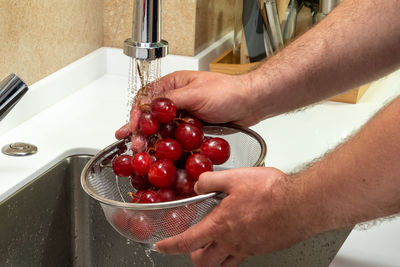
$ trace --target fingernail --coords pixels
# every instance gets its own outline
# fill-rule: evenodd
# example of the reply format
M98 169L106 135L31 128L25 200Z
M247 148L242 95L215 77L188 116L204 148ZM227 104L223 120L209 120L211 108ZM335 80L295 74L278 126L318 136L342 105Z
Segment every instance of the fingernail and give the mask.
M199 193L197 189L197 183L198 185L197 181L194 185L194 190L196 194L200 194Z

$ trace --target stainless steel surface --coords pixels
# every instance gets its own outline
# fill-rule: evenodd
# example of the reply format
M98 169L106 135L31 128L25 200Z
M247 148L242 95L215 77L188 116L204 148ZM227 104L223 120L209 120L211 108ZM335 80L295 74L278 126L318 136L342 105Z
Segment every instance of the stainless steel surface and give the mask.
M0 122L16 104L20 99L28 90L28 86L15 74L11 74L4 79L4 80L0 82Z
M329 14L340 2L340 0L319 0L319 12L325 15Z
M283 38L285 44L286 44L295 37L296 31L297 14L298 10L298 0L291 0L288 7L287 14L288 12L287 17L284 23Z
M165 57L168 53L168 44L166 41L162 40L160 42L156 43L139 43L134 41L133 39L129 38L124 41L124 46L123 50L126 55L131 57L134 58L145 60L153 60L159 58Z
M274 0L264 0L264 7L266 14L266 20L267 18L266 26L268 34L271 40L271 42L274 52L276 52L282 49L283 47L283 40L280 23L279 16L277 10L276 1Z
M161 0L134 0L132 26L132 37L124 41L124 53L129 56L134 58L141 59L150 60L166 56L167 54L168 43L161 39Z
M121 140L102 150L88 162L81 175L81 183L83 188L90 196L99 201L109 222L119 233L125 237L141 243L147 247L153 249L156 242L184 231L191 225L196 224L218 204L221 198L217 193L211 193L174 201L148 204L138 203L130 203L130 192L137 192L131 185L130 179L125 177L117 178L117 184L115 181L116 177L110 165L113 159L118 155L125 153L131 143ZM204 125L203 130L206 136L222 136L231 146L231 157L222 165L214 166L214 170L228 169L240 167L262 166L267 152L266 145L262 138L252 130L229 124L215 125ZM139 216L146 217L147 221L155 228L143 237L139 234L131 232L130 219ZM175 212L184 213L182 220L189 222L176 225L171 225L165 218L166 212Z
M158 43L161 39L161 0L135 0L134 5L132 27L132 39L138 42L145 43Z
M83 168L91 157L83 155L79 155L64 159L53 167L4 201L0 203L0 266L13 267L52 267L56 266L81 267L113 267L152 266L145 253L143 247L120 236L107 222L97 201L91 198L80 188L80 175ZM275 267L317 267L328 266L347 236L351 229L341 229L316 236L298 244L291 248L267 255L261 255L250 258L240 265L243 267L261 267L266 266ZM153 252L151 256L157 267L186 266L192 266L188 256L165 256Z
M26 143L18 142L19 143L14 143L3 146L2 150L2 154L3 153L10 156L26 156L34 154L37 152L37 147L34 145Z

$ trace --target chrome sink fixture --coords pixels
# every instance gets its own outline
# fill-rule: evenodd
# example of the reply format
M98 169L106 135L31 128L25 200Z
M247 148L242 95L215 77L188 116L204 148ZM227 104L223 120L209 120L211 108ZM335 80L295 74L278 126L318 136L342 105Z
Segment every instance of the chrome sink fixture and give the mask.
M0 122L8 113L28 90L28 86L15 74L11 74L0 82Z
M161 0L134 0L133 4L132 33L131 38L125 39L123 48L124 54L130 57L129 62L128 97L128 101L127 105L128 109L127 113L128 115L135 98L141 92L145 94L153 92L147 92L147 85L157 81L161 76L161 59L167 55L168 51L168 42L161 39Z
M142 60L152 60L163 57L167 55L168 43L167 41L161 40L161 0L134 0L134 5L132 25L132 37L125 40L124 45L124 53L130 57Z
M80 175L85 165L90 159L90 155L76 155L64 159L4 201L0 203L0 266L34 267L39 266L61 266L104 267L117 266L121 267L144 266L153 266L142 246L137 243L128 241L113 229L106 220L100 205L83 191L80 184ZM315 236L288 249L267 255L255 256L246 260L241 266L246 267L278 266L315 267L328 266L345 240L351 229L347 228L325 233ZM157 267L184 266L192 266L188 256L167 256L152 252L151 257Z
M0 121L4 118L17 103L28 90L28 86L24 82L24 81L15 74L11 74L0 82ZM25 156L35 154L37 151L37 147L33 145L25 143L18 142L16 143L8 144L4 146L1 150L4 154L11 156Z

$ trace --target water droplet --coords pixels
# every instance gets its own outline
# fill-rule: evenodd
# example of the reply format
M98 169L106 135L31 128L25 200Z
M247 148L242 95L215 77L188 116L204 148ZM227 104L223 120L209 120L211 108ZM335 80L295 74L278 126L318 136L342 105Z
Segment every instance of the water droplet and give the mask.
M151 250L149 249L145 249L145 254L150 261L152 265L152 267L156 266L155 265L155 263L151 256Z

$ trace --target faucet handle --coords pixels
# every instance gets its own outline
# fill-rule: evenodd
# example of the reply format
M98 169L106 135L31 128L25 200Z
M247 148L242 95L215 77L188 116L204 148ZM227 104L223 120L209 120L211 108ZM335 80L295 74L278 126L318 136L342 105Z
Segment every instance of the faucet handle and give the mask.
M16 104L20 99L27 91L28 87L23 80L13 73L13 74L8 75L5 79L0 82L0 122L7 114Z

